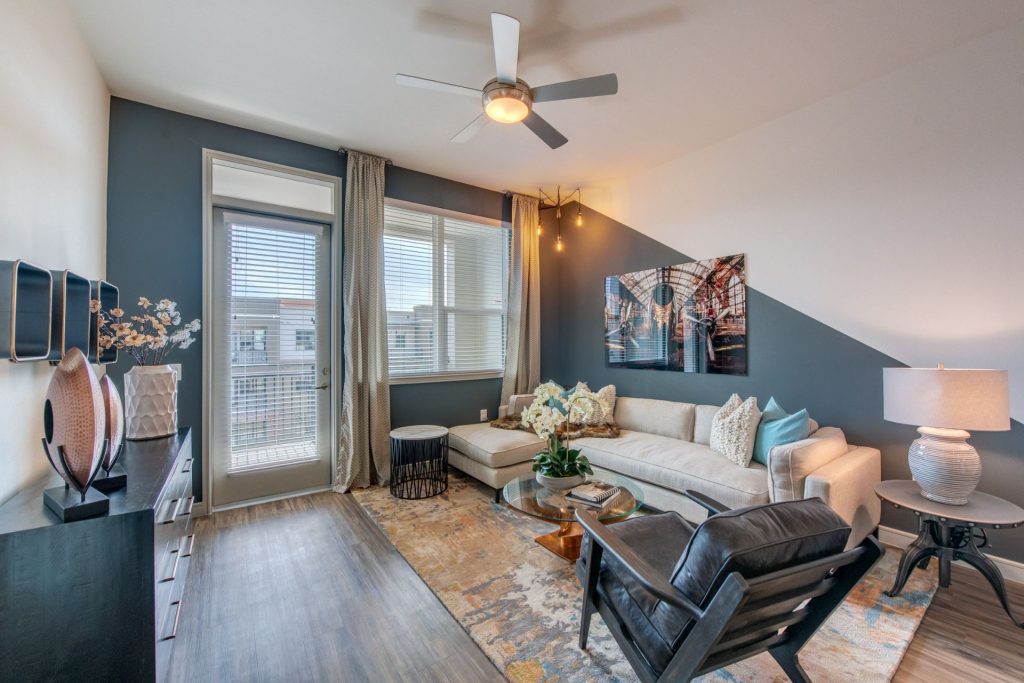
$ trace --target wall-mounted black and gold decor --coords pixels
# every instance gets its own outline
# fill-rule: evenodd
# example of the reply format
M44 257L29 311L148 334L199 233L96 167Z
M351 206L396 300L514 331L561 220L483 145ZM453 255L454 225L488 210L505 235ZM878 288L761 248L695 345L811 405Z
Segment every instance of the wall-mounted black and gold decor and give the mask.
M50 271L36 266L20 259L13 261L0 261L0 356L16 362L47 359L50 351L52 303L52 279Z
M52 313L50 351L48 358L51 362L59 362L71 348L78 348L84 351L89 348L90 325L90 312L89 308L91 289L91 284L89 280L68 270L50 272L53 280L52 295Z
M88 356L90 362L102 365L115 363L117 359L117 349L113 347L106 349L99 349L100 328L98 313L91 313L90 318ZM99 300L101 310L107 312L119 306L119 291L117 287L103 280L91 282L91 300Z

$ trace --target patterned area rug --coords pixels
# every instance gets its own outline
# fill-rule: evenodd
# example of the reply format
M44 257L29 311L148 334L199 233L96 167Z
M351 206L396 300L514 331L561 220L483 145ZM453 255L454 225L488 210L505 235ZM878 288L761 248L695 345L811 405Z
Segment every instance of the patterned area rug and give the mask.
M576 646L582 590L570 564L533 542L535 537L552 530L554 526L493 502L492 491L454 471L447 494L420 501L394 499L385 487L355 491L356 499L495 665L512 683L535 683L561 681L634 681L638 680L599 616L595 615L586 652ZM891 679L934 594L937 582L934 562L929 572L915 571L900 597L893 599L882 594L894 578L898 555L890 550L869 573L802 651L801 662L813 681L882 681ZM701 681L788 682L775 661L765 654L708 674Z

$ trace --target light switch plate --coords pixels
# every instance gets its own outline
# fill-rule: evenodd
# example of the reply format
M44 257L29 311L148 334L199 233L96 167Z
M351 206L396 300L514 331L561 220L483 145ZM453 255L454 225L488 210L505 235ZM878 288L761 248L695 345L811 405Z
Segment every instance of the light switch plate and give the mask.
M486 422L488 419L488 413L487 409L481 409L480 412L480 422Z

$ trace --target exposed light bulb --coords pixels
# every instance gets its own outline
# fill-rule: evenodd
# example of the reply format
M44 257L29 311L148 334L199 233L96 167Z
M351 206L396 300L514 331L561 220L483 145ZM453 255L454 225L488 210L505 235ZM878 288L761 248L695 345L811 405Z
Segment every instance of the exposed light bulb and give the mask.
M578 227L582 227L583 223L583 219L582 214L579 210L576 217L576 226Z
M538 223L536 230L536 232L537 236L541 236L543 231L542 230L542 226L539 224Z
M562 240L560 235L559 235L556 242L556 251L561 252L562 252L564 247L563 246Z

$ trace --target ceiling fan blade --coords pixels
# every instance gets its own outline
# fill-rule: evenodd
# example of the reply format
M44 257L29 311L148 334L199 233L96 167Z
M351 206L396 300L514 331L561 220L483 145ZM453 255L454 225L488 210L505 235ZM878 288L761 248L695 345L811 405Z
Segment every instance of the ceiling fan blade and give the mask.
M527 117L523 120L523 124L525 125L546 143L550 148L555 149L563 145L569 140L534 111L531 111Z
M616 73L602 75L546 85L533 88L532 93L534 102L555 101L617 94L618 85Z
M485 113L481 113L454 136L451 139L452 142L460 143L468 141L476 135L488 122L489 118Z
M479 98L483 95L481 90L434 80L427 79L403 74L396 74L395 79L396 84L407 87L411 87Z
M519 43L520 22L515 18L499 13L492 13L491 18L497 81L507 84L515 84L517 79L517 70Z

